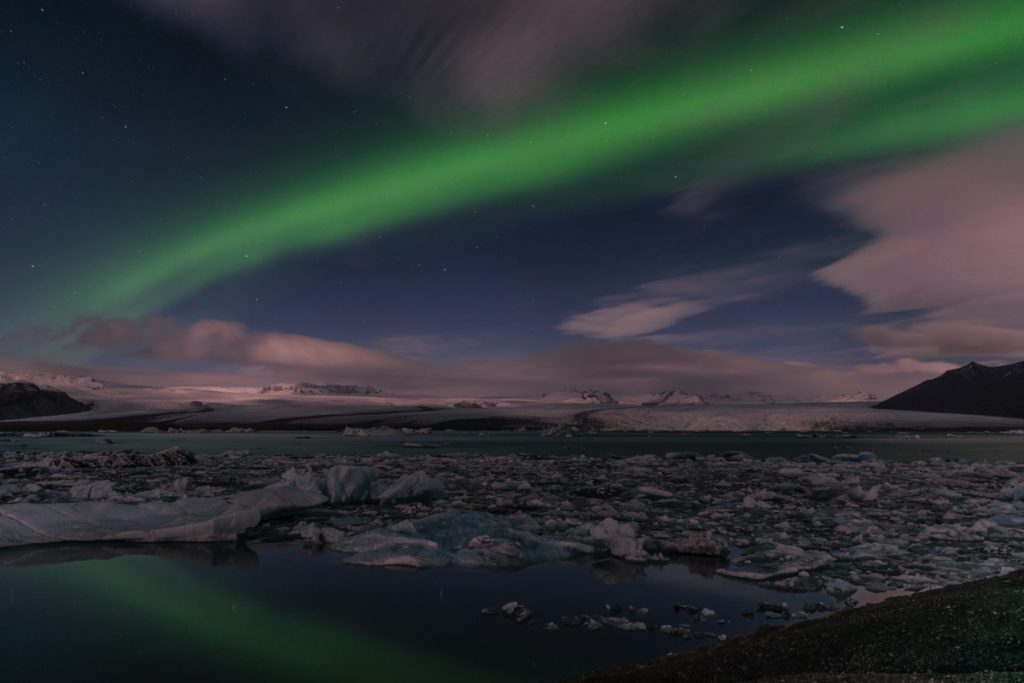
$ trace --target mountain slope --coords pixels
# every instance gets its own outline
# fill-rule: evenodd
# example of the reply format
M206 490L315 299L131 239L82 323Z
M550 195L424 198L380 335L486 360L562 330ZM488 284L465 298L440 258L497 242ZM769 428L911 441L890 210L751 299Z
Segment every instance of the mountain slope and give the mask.
M1009 365L992 367L976 363L971 363L955 370L951 370L936 378L926 381L874 406L885 409L975 414L1008 417L1024 417L1024 361Z
M42 389L32 383L16 382L14 383L0 384L0 419L16 419L82 412L90 409L89 405L78 401L61 391Z

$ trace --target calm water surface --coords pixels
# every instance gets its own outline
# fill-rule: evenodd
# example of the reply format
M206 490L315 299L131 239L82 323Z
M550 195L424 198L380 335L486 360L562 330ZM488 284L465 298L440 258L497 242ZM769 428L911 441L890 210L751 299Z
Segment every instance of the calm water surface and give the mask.
M787 601L796 608L819 597L778 593L715 576L713 565L683 564L644 567L617 562L539 565L518 572L491 572L451 568L412 572L345 566L336 553L311 554L294 545L216 546L207 545L121 546L78 545L0 551L0 647L5 681L326 681L553 681L588 670L640 661L707 642L675 640L655 633L629 633L609 629L545 631L541 625L565 615L603 613L605 603L650 607L647 623L688 623L671 609L676 602L712 607L728 624L707 623L706 630L735 635L752 630L762 622L739 616L762 600ZM245 449L255 454L371 454L386 450L416 454L453 452L540 455L627 455L687 450L709 453L739 449L760 457L869 450L884 458L910 460L936 457L1024 461L1024 436L1005 434L866 434L805 438L781 434L607 434L567 438L508 433L441 433L392 437L346 437L330 432L270 432L250 434L151 434L125 433L27 438L20 434L0 434L0 450L40 451L134 449L150 452L174 445L205 453ZM479 611L517 599L533 609L538 623L522 627ZM403 449L406 440L440 444L428 449Z
M17 681L395 681L552 681L591 669L639 661L708 641L679 641L655 633L581 629L548 632L541 625L563 615L604 613L605 602L649 607L648 623L691 623L671 609L676 601L710 607L729 622L695 626L736 636L762 623L739 616L762 600L800 602L818 597L778 593L714 576L714 565L640 566L617 562L538 565L515 573L456 569L395 571L345 566L337 554L310 554L295 546L216 547L140 546L139 552L165 552L169 557L124 555L97 559L81 559L88 551L110 556L131 548L68 546L40 551L0 552L0 639L4 652L4 680ZM533 608L538 623L517 626L501 617L481 615L482 607L495 607L515 599Z
M903 460L927 459L933 457L1024 461L1024 435L1000 433L875 433L806 437L788 433L697 433L667 434L607 433L570 437L544 437L528 433L493 432L489 433L441 432L425 435L347 437L336 432L313 431L309 432L209 433L192 432L147 434L132 432L25 438L20 434L0 434L0 450L61 451L98 451L127 448L150 452L177 445L200 453L217 453L229 450L245 450L257 454L305 455L319 453L367 455L384 451L418 453L464 453L546 455L629 455L686 450L707 453L741 450L758 457L793 456L809 452L827 455L842 452L873 451L880 457ZM429 444L437 447L410 449L402 447L407 442Z

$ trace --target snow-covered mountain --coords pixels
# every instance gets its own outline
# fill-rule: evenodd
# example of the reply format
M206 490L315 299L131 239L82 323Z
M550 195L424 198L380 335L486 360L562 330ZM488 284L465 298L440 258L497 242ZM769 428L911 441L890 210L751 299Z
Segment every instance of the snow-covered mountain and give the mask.
M545 393L542 397L543 401L557 403L581 403L608 405L619 404L610 392L595 390L580 390L574 389L567 391L562 391Z
M370 386L335 384L304 383L277 384L261 387L259 394L313 395L352 396L376 396L382 393L380 389Z
M91 377L66 374L38 373L21 373L0 371L0 384L21 382L33 384L39 387L66 390L70 389L96 391L104 389L104 384Z
M65 392L48 388L42 388L30 382L2 382L0 386L0 420L16 419L68 414L88 411L90 406L74 399Z

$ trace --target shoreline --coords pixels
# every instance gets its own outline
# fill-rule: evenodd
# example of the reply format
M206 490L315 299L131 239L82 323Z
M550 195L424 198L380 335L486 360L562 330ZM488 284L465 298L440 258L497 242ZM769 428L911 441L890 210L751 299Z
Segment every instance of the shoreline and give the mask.
M1016 681L1024 675L1024 569L1009 574L888 599L880 603L839 611L825 618L779 626L765 626L751 634L727 642L656 659L648 663L588 674L571 679L571 683L626 683L759 681L886 681L929 680Z

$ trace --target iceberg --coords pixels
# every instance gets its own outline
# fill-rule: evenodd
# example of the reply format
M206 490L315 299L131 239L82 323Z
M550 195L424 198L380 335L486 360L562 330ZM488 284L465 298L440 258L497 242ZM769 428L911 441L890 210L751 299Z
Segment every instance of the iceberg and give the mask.
M224 497L198 498L185 497L172 502L149 502L130 504L102 500L47 504L35 503L16 503L0 506L0 548L27 545L66 542L126 541L131 542L204 542L235 541L241 532L256 526L265 518L291 511L323 504L328 499L316 490L304 490L282 483L263 488L238 493Z

